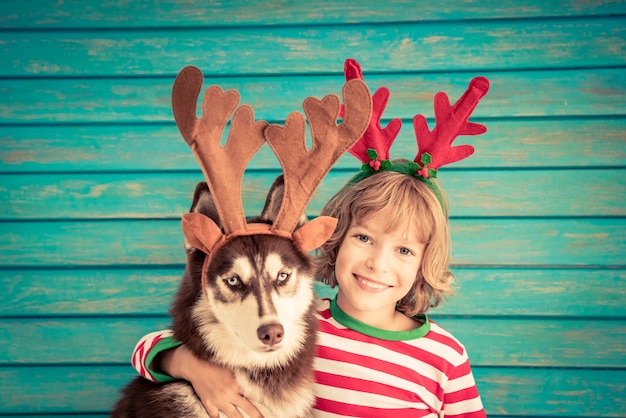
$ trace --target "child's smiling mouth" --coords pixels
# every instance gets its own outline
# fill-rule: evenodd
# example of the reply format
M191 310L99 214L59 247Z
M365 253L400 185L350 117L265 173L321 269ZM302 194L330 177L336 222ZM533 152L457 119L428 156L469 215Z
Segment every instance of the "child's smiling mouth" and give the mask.
M372 281L364 278L363 277L358 275L354 275L361 288L363 288L366 290L383 290L388 288L392 286L390 286L377 282Z

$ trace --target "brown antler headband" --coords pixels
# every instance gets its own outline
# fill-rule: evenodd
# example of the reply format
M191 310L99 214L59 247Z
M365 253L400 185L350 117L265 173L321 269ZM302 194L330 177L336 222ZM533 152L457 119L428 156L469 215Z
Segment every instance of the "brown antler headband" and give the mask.
M246 228L246 220L240 198L241 192L241 180L248 163L265 141L263 131L268 124L264 121L254 121L253 111L247 104L237 108L240 99L238 91L232 90L224 92L219 86L211 86L206 90L202 103L202 115L199 120L196 116L196 105L203 82L203 75L198 68L189 66L183 69L175 79L172 95L172 104L174 116L180 132L195 154L213 195L218 213L226 234ZM224 130L233 112L234 114L227 141L223 147L220 142Z
M239 235L270 234L291 239L306 252L322 244L335 229L336 219L320 216L295 231L298 221L319 183L339 157L363 135L371 116L371 95L363 80L348 80L343 90L345 113L341 124L337 124L340 106L338 96L330 95L320 100L309 96L303 103L311 128L313 145L310 151L305 148L305 121L301 114L295 112L289 115L284 126L268 124L264 121L255 121L252 109L245 105L239 106L239 94L233 90L224 92L216 85L207 89L202 102L202 117L196 118L196 106L203 80L202 72L194 67L186 67L179 74L173 86L172 101L174 117L182 135L193 151L203 171L215 202L224 232L209 218L199 213L188 213L183 216L183 229L186 239L195 247L210 255L228 240ZM283 167L285 188L279 213L272 225L246 223L241 197L241 181L248 163L266 139ZM234 111L228 137L224 146L220 144L223 130Z

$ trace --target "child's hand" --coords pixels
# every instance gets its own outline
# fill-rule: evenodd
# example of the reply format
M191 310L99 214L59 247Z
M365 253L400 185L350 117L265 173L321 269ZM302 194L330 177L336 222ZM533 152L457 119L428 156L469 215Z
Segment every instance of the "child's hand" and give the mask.
M242 395L239 387L231 371L222 367L197 358L192 352L183 345L175 349L162 353L159 366L165 372L176 378L184 379L191 383L195 392L200 399L210 417L219 417L219 410L230 418L244 418L238 408L243 411L251 418L259 418L263 417L256 407Z

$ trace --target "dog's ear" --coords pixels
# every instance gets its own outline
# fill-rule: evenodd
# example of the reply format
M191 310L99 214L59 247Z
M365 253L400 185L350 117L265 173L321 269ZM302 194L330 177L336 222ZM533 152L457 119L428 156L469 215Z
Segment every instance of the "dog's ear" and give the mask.
M207 182L199 182L196 186L192 204L190 210L191 213L200 213L208 217L215 222L218 227L221 227L218 212L213 198L211 194ZM192 253L197 249L193 246L185 239L184 245L187 253Z
M262 212L260 218L262 221L266 221L272 223L278 214L283 198L285 184L283 175L281 175L276 178L271 187L269 192ZM304 212L299 219L297 228L305 224L309 220Z

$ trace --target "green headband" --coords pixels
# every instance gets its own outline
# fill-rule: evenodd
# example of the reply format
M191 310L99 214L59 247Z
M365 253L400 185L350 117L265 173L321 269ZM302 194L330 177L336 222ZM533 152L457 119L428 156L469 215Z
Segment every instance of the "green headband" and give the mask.
M447 212L442 193L439 187L432 179L437 177L437 170L426 167L430 162L431 158L428 153L423 154L421 160L423 167L415 162L395 163L390 160L378 160L378 154L375 150L371 148L367 150L368 157L372 158L372 162L379 162L380 164L363 163L359 172L349 180L349 184L353 184L373 175L385 171L391 171L407 175L415 178L426 184L436 197L440 204L445 215ZM427 169L428 177L424 177L420 172ZM377 166L376 170L372 165Z

